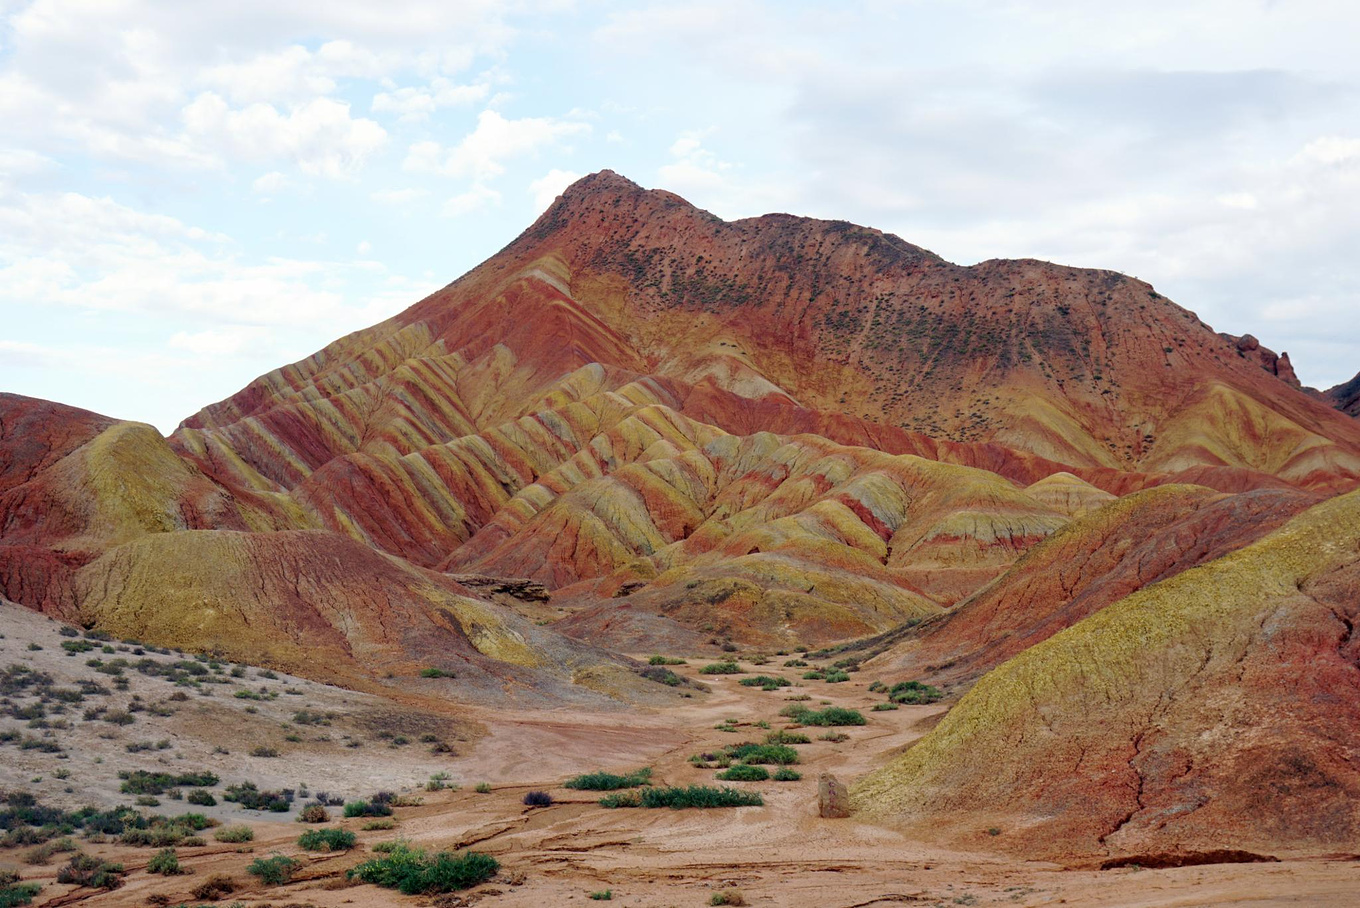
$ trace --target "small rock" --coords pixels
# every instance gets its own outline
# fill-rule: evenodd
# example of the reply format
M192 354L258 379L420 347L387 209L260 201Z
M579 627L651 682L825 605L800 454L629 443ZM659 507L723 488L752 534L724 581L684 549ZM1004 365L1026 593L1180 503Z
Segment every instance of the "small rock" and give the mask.
M830 773L821 773L818 781L819 815L823 818L846 818L850 816L849 797L847 787Z

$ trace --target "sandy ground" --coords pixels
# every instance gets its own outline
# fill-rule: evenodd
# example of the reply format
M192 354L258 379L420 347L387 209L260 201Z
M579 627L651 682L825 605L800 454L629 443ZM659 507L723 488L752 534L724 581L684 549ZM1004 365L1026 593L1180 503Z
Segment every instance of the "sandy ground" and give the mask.
M487 905L530 908L590 902L590 893L611 890L613 903L640 908L707 905L717 889L739 888L747 904L806 908L862 908L893 905L1352 906L1360 904L1360 862L1318 860L1151 870L1081 871L1018 860L987 850L992 838L979 829L977 852L950 851L879 826L817 817L816 775L827 770L846 780L875 767L925 732L941 706L869 712L881 699L857 676L842 684L798 680L799 686L769 693L738 685L738 676L704 677L713 690L674 710L597 714L566 710L507 714L484 708L427 716L371 697L290 678L264 679L248 668L248 685L300 689L270 701L237 701L226 684L168 718L146 717L122 729L76 718L66 740L67 760L10 746L0 751L3 786L31 790L50 802L128 801L116 793L118 768L210 767L228 783L251 777L263 787L303 782L352 797L378 789L413 789L433 771L448 772L461 789L423 794L421 805L398 809L396 830L363 832L357 819L336 822L359 833L360 847L342 855L310 854L295 846L301 827L287 815L264 815L226 806L209 810L227 822L249 821L258 836L249 847L217 844L178 850L190 875L164 878L144 872L152 850L87 844L84 850L124 862L130 872L123 887L109 893L74 889L54 883L59 862L34 868L21 862L25 849L0 850L0 860L46 886L35 905L144 906L156 895L192 905L191 888L211 873L228 873L243 887L223 904L288 906ZM814 743L799 746L801 782L734 783L763 792L765 807L707 811L602 809L597 794L558 787L572 774L595 769L627 770L650 765L655 784L713 783L714 770L689 765L690 754L750 739L787 724L778 715L789 697L805 693L814 709L826 702L863 709L869 725L842 729L850 739L837 743L816 740L825 729L804 729ZM430 848L476 847L501 861L502 874L474 890L437 900L344 883L344 870L371 856L371 845L400 836ZM28 660L45 671L85 676L84 657L64 656L55 624L27 614L1 614L0 667ZM300 858L306 867L289 886L266 889L243 871L250 859L276 851ZM426 743L394 747L379 735L385 726L419 727L421 721L444 732L457 753L432 755ZM338 713L330 727L308 727L301 743L281 739L298 704ZM168 752L127 754L126 742L159 737L173 741ZM134 691L149 702L174 689L134 674ZM522 796L534 787L550 791L557 803L547 809L524 808ZM243 756L260 741L276 744L284 755L276 759ZM800 671L775 668L778 662L758 670L797 679ZM745 724L733 733L714 728L726 719ZM675 670L697 678L698 659ZM182 805L166 801L157 811L176 814ZM489 794L472 790L478 780L493 783ZM70 771L65 781L51 776L62 765ZM344 734L364 746L344 747Z

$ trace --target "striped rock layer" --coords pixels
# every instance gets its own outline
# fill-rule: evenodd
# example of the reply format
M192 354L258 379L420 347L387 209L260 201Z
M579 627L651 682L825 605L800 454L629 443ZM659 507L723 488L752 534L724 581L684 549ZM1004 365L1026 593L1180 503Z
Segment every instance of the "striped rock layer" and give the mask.
M959 267L896 237L843 222L770 215L730 223L607 171L581 179L503 251L405 312L270 373L185 420L173 434L43 401L0 394L0 595L54 615L157 643L209 650L355 684L391 677L416 686L421 668L444 668L458 683L429 679L429 693L493 702L665 701L619 652L707 647L728 641L773 648L861 639L885 681L919 676L968 695L925 741L855 789L860 810L889 821L929 823L994 807L1028 831L1013 841L1081 853L1157 847L1173 831L1181 843L1210 842L1230 810L1255 810L1288 843L1336 844L1353 835L1353 814L1328 808L1328 792L1352 792L1354 757L1326 736L1360 732L1345 708L1322 735L1320 706L1356 683L1346 597L1356 548L1346 543L1360 472L1360 423L1296 381L1286 359L1215 331L1144 283L1120 274L1014 260ZM1242 801L1248 757L1277 789L1288 760L1317 769L1313 826L1268 797ZM502 587L547 590L566 616L547 627L480 593ZM1310 653L1323 667L1305 685L1292 673ZM1263 837L1241 834L1237 846L1264 847Z

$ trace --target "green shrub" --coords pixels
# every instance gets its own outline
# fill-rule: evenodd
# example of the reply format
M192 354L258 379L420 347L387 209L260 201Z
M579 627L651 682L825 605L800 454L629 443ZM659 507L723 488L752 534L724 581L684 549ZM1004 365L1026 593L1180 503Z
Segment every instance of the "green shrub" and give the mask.
M784 678L764 675L759 675L740 679L739 684L743 686L755 687L759 687L767 691L772 691L782 687L790 686L791 682Z
M151 857L148 862L147 871L152 874L171 875L178 875L185 872L181 866L173 848L166 848Z
M454 673L446 671L436 667L426 667L419 672L422 678L436 679L441 678L451 678L455 677Z
M716 778L721 781L765 781L769 779L769 772L761 766L742 764L737 764L717 774Z
M114 889L121 885L123 876L126 872L122 864L108 863L98 858L78 853L57 874L57 883L100 889Z
M711 906L744 906L747 904L742 893L739 889L730 888L713 893L708 904Z
M0 908L11 908L30 904L35 897L40 893L42 888L40 884L22 882L18 871L6 869L0 869Z
M217 802L216 798L209 792L202 788L198 788L190 791L186 799L188 803L200 806L215 806Z
M243 782L236 785L228 787L224 795L225 800L237 803L245 809L274 812L287 812L291 807L291 791L262 791L252 782Z
M474 852L464 852L457 854L446 852L429 853L402 843L395 846L385 856L362 863L348 871L348 876L375 885L395 889L407 895L434 894L466 889L485 881L497 873L500 865L493 857Z
M565 782L564 787L576 790L607 791L645 786L650 784L651 768L644 768L625 775L620 775L604 772L597 772L580 775Z
M187 772L178 774L158 773L137 770L119 775L123 780L119 790L126 794L149 795L164 795L168 789L176 787L196 787L203 788L216 786L220 781L218 776L209 771Z
M810 738L806 735L801 733L781 729L781 730L770 732L765 739L765 743L770 744L792 745L795 744L806 744L810 743Z
M799 763L799 753L791 747L779 744L761 744L746 742L723 748L723 752L732 760L748 764L766 764L787 765Z
M844 671L838 670L834 670L826 673L824 680L828 683L839 683L849 681L851 677Z
M860 726L868 723L861 713L853 709L832 706L820 711L814 711L804 707L797 706L786 708L780 715L786 715L803 725L814 726Z
M484 794L492 792L492 786L486 782L478 782L474 789L478 793Z
M892 686L889 692L889 698L892 702L912 705L933 703L943 698L944 694L939 688L913 680L896 683Z
M607 808L630 807L682 809L691 808L717 808L751 806L763 806L763 799L759 793L726 787L720 788L709 786L689 786L666 788L647 788L608 795L600 801L600 805Z
M899 706L895 703L879 703L872 706L872 711L891 711L898 710Z
M251 842L254 838L254 832L250 827L243 825L233 825L219 828L214 833L214 837L218 842L237 844Z
M812 670L804 673L801 677L805 680L823 680L826 676L825 672L818 670Z
M342 814L347 818L362 817L375 817L390 816L393 812L390 804L375 799L368 801L361 800L345 803Z
M712 663L701 668L700 674L712 675L727 674L737 674L742 672L737 663L729 661Z
M257 858L247 868L248 873L259 878L265 885L274 886L288 883L299 865L298 861L284 855L273 855L266 858Z
M686 660L680 658L668 657L660 655L653 655L648 659L648 664L652 666L666 666L683 665L687 664Z
M396 827L396 822L390 818L381 818L367 822L361 827L363 831L390 830Z
M612 890L604 890L590 893L588 897L592 900L612 900Z
M667 668L661 667L650 667L641 670L639 674L644 678L651 681L673 687L679 686L683 683L683 679L679 675Z
M355 833L341 828L309 829L299 837L298 844L301 848L311 851L346 851L354 847L356 840Z
M797 781L801 780L801 774L787 767L780 767L773 775L773 780L778 782L789 781Z

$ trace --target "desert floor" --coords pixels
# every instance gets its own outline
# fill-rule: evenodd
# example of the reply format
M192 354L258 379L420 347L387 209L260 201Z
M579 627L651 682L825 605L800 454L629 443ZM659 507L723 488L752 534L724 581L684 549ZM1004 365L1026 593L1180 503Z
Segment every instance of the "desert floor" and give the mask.
M739 685L739 676L703 676L706 687L679 709L601 712L462 709L341 690L282 675L270 679L253 668L220 684L214 694L178 701L168 717L140 712L129 726L82 720L81 708L73 709L69 729L53 730L67 758L10 746L0 749L0 788L26 790L57 806L128 803L116 774L125 769L212 769L226 784L249 779L266 788L302 786L354 798L382 789L418 796L422 804L397 809L393 831L360 831L363 820L333 821L359 833L359 847L340 855L307 853L295 844L302 827L290 814L260 814L226 803L202 811L223 822L248 823L257 837L248 847L217 843L177 849L188 875L162 877L144 872L153 849L80 842L84 851L124 863L129 873L116 891L77 889L54 882L64 855L43 866L25 863L27 847L0 849L0 863L45 886L34 905L197 905L191 889L210 874L228 873L241 888L220 903L250 906L439 905L549 906L588 903L592 894L610 890L613 903L638 908L708 905L715 891L738 888L747 905L836 908L897 905L1360 906L1360 861L1321 859L1163 869L1087 870L1018 860L999 851L1005 837L979 828L975 850L955 850L851 819L827 820L817 816L817 776L828 771L847 781L879 764L927 731L942 705L870 712L882 699L859 674L840 684L804 680L779 657L756 671L786 676L799 686L768 692ZM684 811L600 808L597 794L560 787L576 772L651 767L654 784L713 784L714 770L690 766L689 755L750 739L788 724L778 716L788 697L804 694L813 708L825 702L862 709L869 724L844 729L844 742L817 740L826 729L803 729L814 742L799 746L801 782L732 783L763 792L765 807ZM501 861L500 875L473 890L437 898L413 897L346 882L344 871L371 856L371 845L398 837L432 849L474 847ZM94 653L66 656L57 625L29 612L0 609L0 669L19 663L50 674L61 684L97 677L85 663ZM244 871L251 859L276 852L296 857L306 865L287 886L266 888ZM129 687L108 699L163 703L176 689L166 681L131 673ZM526 791L546 789L556 802L533 810L521 804ZM444 772L457 790L421 791L426 778ZM292 719L303 709L330 716L328 725L299 725ZM172 815L194 807L167 799L154 811ZM278 692L259 701L231 695L237 689ZM695 681L703 659L674 669ZM434 736L453 752L434 753L422 736ZM133 753L127 746L144 740L170 743ZM0 725L31 734L23 722L7 717ZM277 758L248 755L261 746L278 749ZM727 719L737 724L735 732L717 729Z

